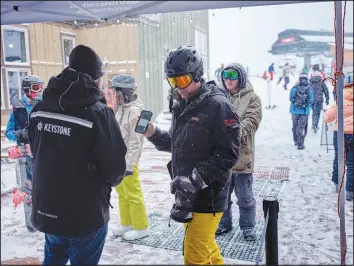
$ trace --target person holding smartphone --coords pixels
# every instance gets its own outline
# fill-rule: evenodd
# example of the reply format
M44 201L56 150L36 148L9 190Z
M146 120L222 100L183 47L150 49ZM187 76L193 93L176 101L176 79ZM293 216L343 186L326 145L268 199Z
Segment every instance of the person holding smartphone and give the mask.
M170 131L162 131L149 122L145 135L155 146L158 150L172 152L172 159L168 166L172 178L170 190L175 196L175 202L171 210L170 218L177 222L184 223L185 231L183 250L185 264L223 264L223 259L215 239L215 233L223 213L227 208L228 190L231 179L231 170L237 161L239 154L239 119L235 109L229 101L227 92L217 87L214 81L206 82L203 78L203 62L199 53L192 46L182 46L171 52L165 60L165 74L170 85L176 93L172 93L178 101L173 107L172 113L173 117Z
M148 219L145 206L143 193L141 188L138 167L139 161L142 153L144 141L144 136L135 132L136 118L140 114L143 109L143 104L136 93L136 81L131 75L123 74L119 74L111 79L110 87L115 95L116 99L115 115L121 129L123 138L128 150L126 156L126 172L124 180L115 188L119 196L120 226L112 230L113 235L117 237L121 236L127 240L134 240L149 236L148 225Z

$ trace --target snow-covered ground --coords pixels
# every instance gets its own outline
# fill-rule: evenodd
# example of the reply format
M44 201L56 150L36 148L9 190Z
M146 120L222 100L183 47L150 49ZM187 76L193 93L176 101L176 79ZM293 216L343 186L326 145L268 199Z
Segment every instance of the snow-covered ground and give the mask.
M337 213L337 195L331 180L333 151L326 152L326 148L320 145L320 132L316 136L309 130L305 143L307 149L299 151L293 144L291 129L292 125L288 98L289 92L273 84L272 94L273 104L277 105L277 109L271 110L263 109L263 118L256 139L256 166L289 167L291 171L289 180L281 192L282 203L279 215L279 264L340 264L340 258L339 219ZM14 211L10 195L1 197L1 262L16 258L43 258L44 236L40 233L29 234L24 225L24 215L22 205ZM165 166L169 159L169 155L155 150L148 142L145 147L140 166L142 185L148 211L159 209L169 211L173 198L169 191L169 177ZM117 239L111 239L109 234L100 264L183 264L183 258L180 252L124 243ZM347 259L347 265L353 265L353 202L346 202L346 228L348 248ZM9 185L15 183L15 177L14 164L2 164L1 169L2 173L1 180ZM255 78L251 81L262 100L264 106L268 105L266 86L264 80ZM117 225L119 221L117 205L117 194L113 190L111 203L116 207L112 210L110 225ZM245 262L226 259L225 264L254 264Z

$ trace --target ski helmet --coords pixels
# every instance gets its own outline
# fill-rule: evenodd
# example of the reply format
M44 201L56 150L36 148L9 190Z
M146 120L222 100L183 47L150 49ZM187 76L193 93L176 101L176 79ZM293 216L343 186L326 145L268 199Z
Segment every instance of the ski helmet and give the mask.
M353 72L352 72L350 73L349 73L345 76L344 81L344 87L353 87Z
M110 87L118 91L121 91L123 95L124 101L126 103L128 103L134 100L134 98L135 92L137 87L135 79L133 76L126 74L119 74L112 78L110 82Z
M245 88L246 88L247 76L247 74L245 70L241 64L237 63L231 63L224 68L221 73L221 77L223 76L223 72L231 69L236 71L237 72L238 72L239 77L239 81L238 86L240 89ZM224 80L222 78L222 83L224 88L226 88Z
M21 88L23 89L22 90L28 98L36 100L38 97L42 95L44 82L43 82L41 78L35 75L30 75L23 78Z
M181 76L187 74L191 74L193 80L196 82L200 81L200 80L204 73L203 70L203 61L200 55L194 47L190 46L182 46L170 52L165 61L165 73L167 77L174 77Z

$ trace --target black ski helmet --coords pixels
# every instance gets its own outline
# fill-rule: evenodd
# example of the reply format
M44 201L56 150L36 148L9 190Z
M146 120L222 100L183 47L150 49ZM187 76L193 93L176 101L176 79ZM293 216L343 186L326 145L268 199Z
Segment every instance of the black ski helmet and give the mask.
M199 82L204 73L203 70L203 61L200 55L194 47L190 46L182 46L170 52L165 61L165 73L167 77L172 77L181 76L186 74L190 74L195 82Z
M29 92L31 88L32 85L39 84L44 84L43 80L39 77L35 75L29 75L25 77L24 77L22 81L21 87L23 92L24 92L26 96L29 96Z
M110 87L114 89L123 93L124 101L126 103L128 103L134 100L134 95L137 88L136 82L134 77L130 75L126 74L120 74L113 77L110 82Z
M241 64L237 63L230 63L223 69L221 73L221 77L223 76L223 72L227 70L233 70L237 72L238 72L239 76L239 81L238 86L240 89L245 88L246 88L247 76L247 74L245 70ZM222 78L222 83L224 88L226 89L225 83L223 79Z

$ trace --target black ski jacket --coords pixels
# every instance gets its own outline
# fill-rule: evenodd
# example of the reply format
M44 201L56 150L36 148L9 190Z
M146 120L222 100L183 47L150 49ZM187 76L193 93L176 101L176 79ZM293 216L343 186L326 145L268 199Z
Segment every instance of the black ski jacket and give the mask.
M125 157L127 149L124 143L119 126L112 111L104 102L103 94L97 87L91 77L66 67L60 75L51 78L43 94L43 100L34 107L30 115L29 126L29 140L34 162L33 167L33 194L32 223L40 232L63 236L75 236L89 233L101 227L109 221L110 217L109 212L111 187L117 186L123 179L126 168Z
M194 167L198 171L204 182L208 187L199 191L196 198L193 211L203 213L211 213L222 212L227 209L228 192L229 184L231 180L231 170L238 160L240 143L239 134L239 119L235 109L230 102L225 91L217 87L215 83L207 83L202 82L202 86L196 95L189 99L188 103L181 101L173 108L174 118L170 132L162 131L157 128L154 135L147 139L153 143L158 150L172 152L172 168L173 178L179 176L190 176Z

